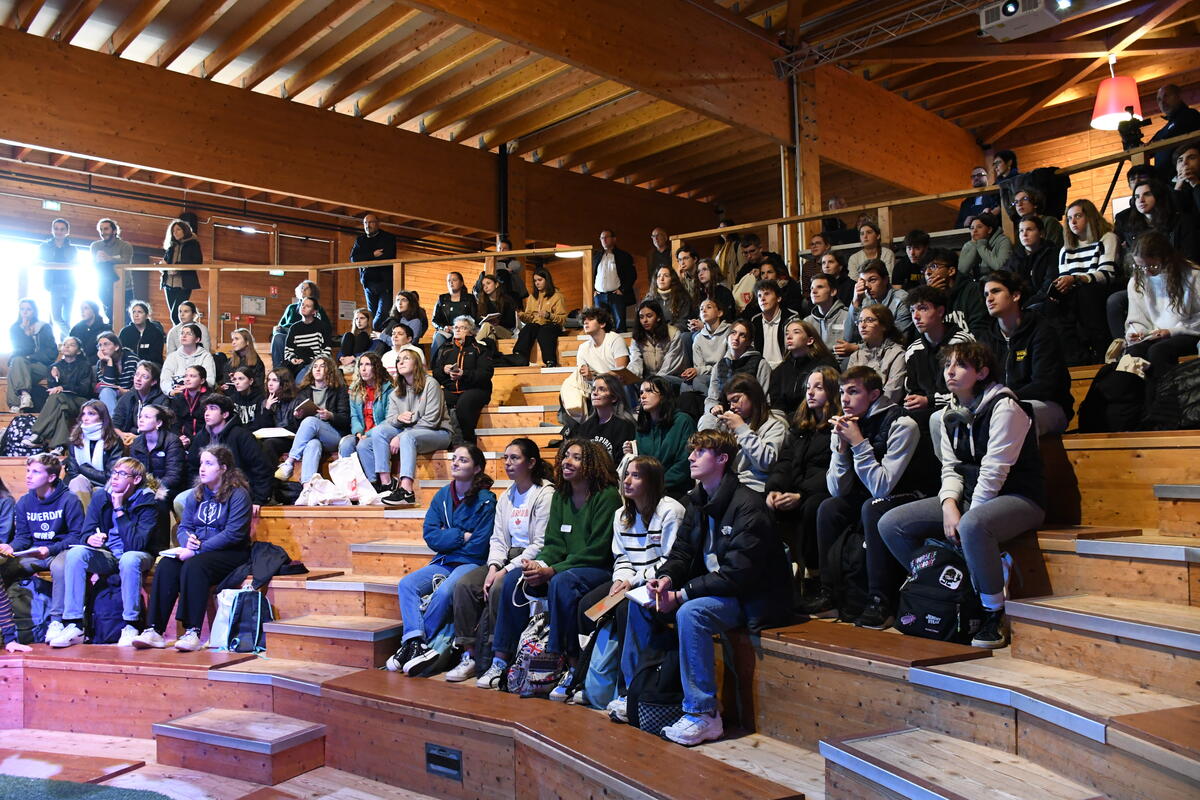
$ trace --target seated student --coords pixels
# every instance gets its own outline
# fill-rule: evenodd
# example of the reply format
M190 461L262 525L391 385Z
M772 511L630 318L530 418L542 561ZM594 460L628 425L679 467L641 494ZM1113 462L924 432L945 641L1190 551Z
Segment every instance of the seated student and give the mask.
M18 632L11 603L7 591L0 591L0 641L3 641L5 651L10 653L25 652L31 652L33 647L21 643L18 639Z
M230 453L235 466L247 484L254 515L258 515L259 507L267 503L271 489L271 471L262 451L252 433L240 425L237 420L233 402L223 395L214 393L204 397L202 409L203 426L196 434L187 453L189 475L194 476L200 473L202 465L201 454L207 449L222 448ZM174 500L177 517L183 518L186 498L177 495Z
M925 283L946 292L948 302L946 320L969 332L974 336L978 335L988 327L989 320L982 298L982 291L980 286L970 278L959 273L957 269L956 255L948 250L936 249L931 252L930 259L925 268Z
M906 378L905 349L900 343L902 338L894 323L894 319L889 309L880 305L869 305L859 313L859 332L862 342L847 361L847 369L860 366L867 367L879 374L883 381L883 393L888 400L895 403L901 402L905 393L904 387Z
M1003 268L1012 253L1012 243L1005 234L999 219L991 214L984 212L975 217L970 226L971 237L963 246L959 255L958 266L960 273L978 281L986 276L990 271Z
M1110 342L1105 306L1107 293L1116 277L1116 262L1119 244L1110 224L1102 218L1091 200L1082 199L1074 202L1067 209L1067 228L1064 232L1064 246L1059 256L1058 276L1053 282L1044 311L1054 322L1064 343L1064 350L1069 366L1100 363Z
M781 257L774 253L769 253L764 259L764 263L760 270L760 281L772 281L779 287L779 303L783 307L785 315L789 317L794 316L800 318L808 314L810 305L807 289L799 282L792 280Z
M169 615L177 600L176 620L184 632L175 643L175 650L186 652L201 649L200 631L211 589L250 558L250 528L253 511L252 499L245 475L237 468L232 451L223 446L211 445L200 451L196 487L186 493L181 521L176 534L180 543L175 556L160 559L155 569L151 587L146 629L132 640L136 649L165 648L167 644L163 637ZM217 395L212 400L227 399Z
M872 260L864 264L854 290L854 298L844 323L844 340L835 345L834 352L839 358L847 358L856 351L862 340L858 330L858 317L864 306L883 305L890 311L903 344L913 336L913 325L907 291L891 287L886 268L881 261Z
M253 368L244 365L238 367L231 373L229 388L224 393L234 402L236 414L239 421L243 426L251 426L257 417L264 397L264 393Z
M338 364L343 367L353 367L361 354L371 350L375 341L374 332L371 328L370 310L364 307L355 310L352 322L352 328L342 336L338 355Z
M985 345L969 341L949 347L944 379L968 414L955 407L936 414L931 427L942 464L940 490L937 497L928 497L888 511L879 521L879 533L898 564L907 567L915 550L929 537L944 536L961 545L973 583L987 612L983 625L972 637L972 646L997 648L1005 646L1004 609L1006 589L1005 568L998 545L1024 532L1038 528L1044 519L1045 494L1043 468L1034 423L1013 392L995 380L997 364Z
M377 425L385 421L392 391L396 385L386 371L378 354L372 351L359 355L354 379L348 389L350 412L350 433L343 437L338 447L339 457L349 457L355 454L359 445Z
M685 517L665 562L655 570L655 577L647 581L653 607L629 604L624 643L625 652L635 655L648 648L656 616L674 617L678 633L684 716L660 734L687 747L723 736L723 725L719 714L713 637L741 624L756 632L773 625L786 624L790 617L790 580L781 541L772 529L761 495L739 484L733 471L738 443L725 431L701 431L692 436L689 463L692 478L699 484L690 494ZM637 665L622 662L623 674L632 675ZM717 529L724 535L710 535Z
M752 348L752 326L744 320L736 320L731 324L728 339L728 352L717 364L714 368L705 402L705 411L698 424L699 431L717 427L716 411L721 402L725 390L725 386L736 374L746 374L752 377L762 386L769 386L771 368L759 351Z
M330 357L332 352L331 337L327 326L316 318L316 301L307 297L300 301L299 308L300 318L288 328L284 346L284 364L301 380L304 376L305 372L315 359L322 357Z
M498 339L513 338L517 320L516 315L517 309L512 298L502 290L499 279L494 275L482 275L480 289L476 296L477 311L480 321L477 339L494 343Z
M908 232L904 239L905 255L897 257L891 276L893 287L907 291L923 283L923 272L929 256L931 237L924 231L917 228Z
M906 368L905 391L902 404L906 412L919 422L923 430L927 430L929 419L933 412L950 404L953 398L945 386L942 367L942 354L948 346L973 339L970 333L961 330L952 322L945 322L946 300L945 292L930 286L919 286L910 294L911 314L918 334L904 354Z
M7 557L0 564L5 591L12 584L48 569L52 576L52 592L49 612L50 622L44 638L47 642L61 634L64 602L66 553L69 545L79 543L85 513L79 499L60 478L62 464L59 458L49 453L39 453L26 458L26 493L15 503L14 534L10 543L0 543L0 555ZM37 553L14 559L14 553L35 548Z
M615 560L610 584L603 583L581 601L580 608L586 610L607 596L621 595L630 590L642 586L657 576L657 570L664 564L684 520L685 507L665 492L663 464L653 457L639 455L629 461L621 485L623 504L614 514L612 524L612 550ZM630 686L640 655L632 647L623 651L621 658L623 686ZM627 697L620 695L607 704L606 710L614 721L627 722ZM617 616L624 628L625 614Z
M1014 211L1013 220L1015 224L1029 215L1040 220L1042 224L1041 229L1048 248L1057 252L1063 245L1063 228L1061 222L1057 219L1044 213L1046 203L1045 198L1041 191L1033 187L1028 187L1018 190L1014 196L1013 205Z
M130 457L142 464L148 474L154 477L156 485L154 491L160 535L155 536L156 543L160 544L168 539L173 499L183 491L187 477L187 454L178 435L172 431L174 421L170 410L161 405L147 405L140 411L137 423L138 434L130 446Z
M1195 354L1200 337L1200 267L1188 260L1182 252L1172 246L1169 237L1159 231L1149 230L1137 238L1130 256L1133 275L1129 282L1129 309L1126 325L1127 353L1150 361L1146 383L1147 401L1154 399L1159 381L1179 360L1180 356Z
M134 375L139 361L134 352L122 347L116 335L110 332L105 332L98 337L97 356L94 367L94 382L95 394L108 408L110 415L115 411L119 398L132 388Z
M166 335L165 346L165 355L169 355L179 349L181 345L180 336L185 326L194 325L200 330L199 345L206 351L213 352L210 334L206 326L198 321L199 313L196 306L191 300L180 303L176 310L179 318L178 324L174 325Z
M595 376L590 399L591 412L583 422L570 428L569 438L590 440L602 445L615 465L623 452L624 444L635 439L637 429L635 420L626 402L625 388L617 377L609 372Z
M667 382L656 376L644 380L639 387L640 404L637 414L636 439L623 444L619 473L623 473L628 460L634 456L650 456L667 467L664 478L667 495L677 498L682 497L693 485L686 466L687 441L695 429L695 423L689 415L676 409L676 398Z
M403 351L397 361L397 379L390 396L385 417L358 443L357 450L364 472L373 478L376 490L384 495L381 502L385 505L414 504L416 500L413 490L417 455L444 449L451 443L452 426L442 387L426 373L423 362L410 351ZM400 457L397 483L392 483L391 460L397 453Z
M268 372L265 384L265 393L251 423L246 428L251 432L271 428L288 430L294 433L299 423L293 413L297 402L295 385L290 371L282 366ZM294 437L288 436L260 438L260 448L264 458L269 467L275 467L289 449Z
M174 396L182 393L183 373L188 367L195 365L202 366L205 372L207 385L211 388L216 385L216 367L212 354L200 345L200 328L193 323L181 324L180 339L180 347L166 356L161 372L160 384L167 396Z
M682 375L687 365L686 351L690 346L690 334L684 335L674 326L669 324L662 307L657 300L644 300L637 306L637 321L633 328L632 337L629 347L630 359L628 369L638 380L653 376L660 376L678 388L684 384Z
M744 486L760 493L764 491L765 482L783 444L787 431L787 425L783 415L771 411L762 387L752 376L742 373L733 376L726 385L720 404L715 409L716 429L728 431L736 438L739 448L734 464L734 469L739 480Z
M697 280L698 298L700 303L707 299L712 301L722 310L722 317L726 323L731 323L737 316L736 303L731 290L726 283L726 277L716 262L710 258L700 259L697 269Z
M121 590L123 627L117 645L129 648L138 634L136 626L141 614L141 590L144 576L154 564L154 537L158 524L153 479L148 476L142 463L133 458L121 458L114 465L107 483L95 491L85 515L79 544L88 546L68 548L63 573L64 586L63 631L47 643L53 648L64 648L85 642L84 604L89 580L92 575L104 576L119 575Z
M830 496L826 484L826 474L830 460L831 419L841 414L838 386L839 373L835 367L827 365L814 368L806 378L806 398L789 418L790 424L787 436L764 486L766 504L772 511L778 530L789 532L788 543L792 562L795 566L796 585L802 590L797 594L798 600L807 596L818 575L816 520L819 504Z
M337 449L342 437L350 432L350 412L348 392L341 372L329 356L318 356L298 386L297 404L292 414L300 420L289 454L274 472L275 478L282 481L290 480L296 461L301 461L301 481L306 482L318 473L323 455ZM310 402L315 405L316 410L306 416L301 406Z
M1173 160L1175 165L1174 194L1177 208L1184 212L1200 214L1200 141L1190 141L1178 146L1173 153Z
M111 330L111 323L102 316L99 304L90 300L85 300L80 303L81 322L76 323L71 329L68 335L79 340L82 355L89 364L95 359L96 353L97 338L101 333Z
M415 675L440 654L427 644L451 614L456 583L483 564L488 551L496 513L496 498L491 488L494 481L486 472L486 458L475 445L462 444L453 449L450 464L451 481L436 492L423 521L423 539L435 553L429 564L405 576L398 584L399 605L404 628L401 646L385 663L389 671ZM430 595L427 605L421 602L424 595Z
M528 365L533 343L537 342L544 367L558 367L558 337L562 335L567 310L563 293L556 289L550 271L539 267L533 274L533 291L525 300L524 310L517 315L523 324L512 352L519 364Z
M150 404L166 405L168 400L160 388L160 368L151 361L142 361L137 363L132 382L131 391L122 394L119 398L112 416L114 427L125 445L129 446L137 434L137 422L141 409Z
M990 349L997 361L998 371L993 377L1008 387L1020 400L1029 404L1034 414L1039 436L1064 432L1074 412L1070 376L1056 331L1035 309L1023 309L1023 286L1018 276L1003 270L992 272L984 285L986 304L994 322L979 340Z
M396 363L401 352L406 351L414 353L423 365L427 365L424 352L418 346L414 345L411 330L406 323L401 322L392 327L390 336L391 348L381 355L381 361L385 369L393 380L397 380Z
M821 587L817 596L801 604L800 613L822 618L838 617L850 621L854 612L838 599L846 587L837 585L839 570L831 562L831 547L848 526L861 522L863 531L869 596L866 606L853 620L856 626L886 630L891 624L903 572L879 537L878 522L888 510L923 497L921 489L934 465L915 460L921 435L916 422L903 414L903 409L883 394L880 374L865 366L848 369L840 378L842 415L834 418L827 486L831 497L822 502L816 514Z
M65 445L81 407L92 395L92 369L90 363L82 356L79 340L74 337L66 337L61 348L62 357L51 366L47 382L47 399L30 432L20 443L25 446L54 449Z
M691 297L683 285L679 276L672 267L664 265L655 270L653 284L646 293L643 302L654 301L663 312L663 320L682 335L685 339L684 343L685 351L690 349L691 335L689 320L696 318L696 310Z
M693 332L692 345L692 367L683 371L682 376L685 380L690 380L692 389L697 392L706 394L715 366L727 353L729 325L722 317L721 305L708 298L701 301L699 310L701 325Z
M418 292L412 291L402 291L396 293L392 309L386 318L382 329L375 337L374 349L381 354L387 349L387 345L391 340L391 334L396 325L404 324L410 332L411 341L418 343L429 326L429 321L426 312L420 305Z
M1020 277L1024 284L1030 288L1031 294L1022 303L1029 307L1040 307L1045 301L1052 284L1058 273L1057 261L1062 242L1055 246L1044 237L1045 227L1041 218L1035 215L1026 215L1017 223L1018 243L1003 269Z
M829 278L830 286L835 296L846 308L853 302L853 296L856 279L850 277L839 254L830 250L822 255L820 259L822 273Z
M571 420L578 423L583 421L588 412L588 401L595 376L604 373L627 373L630 362L630 353L623 337L612 329L613 321L610 313L606 308L595 307L583 309L580 314L583 333L587 338L580 343L576 356L578 368L567 377L560 390L561 417L565 423Z
M68 482L68 488L77 494L86 509L94 490L105 485L112 466L125 454L123 444L114 429L106 407L99 400L87 400L81 408L77 423L71 432L66 449L67 458L65 478Z
M31 394L34 387L49 377L51 365L57 360L58 348L51 324L38 320L36 305L32 299L26 298L19 301L19 318L10 328L11 353L7 383L9 413L18 414L33 409L34 403Z
M453 271L446 274L447 293L440 295L437 301L432 319L434 333L430 347L430 364L436 363L438 351L444 343L453 338L453 323L460 317L466 317L472 320L472 329L478 316L476 298L466 290L461 272Z
M1169 187L1157 180L1140 181L1135 187L1131 205L1135 213L1126 219L1122 229L1115 231L1120 239L1123 252L1131 252L1139 237L1145 233L1153 230L1164 234L1173 248L1187 260L1196 263L1200 262L1200 221L1194 212L1181 212L1177 206L1175 194Z
M204 427L204 401L213 394L207 382L207 375L203 366L195 365L184 370L182 389L180 393L168 398L168 406L175 418L176 429L185 447L190 449L192 441Z
M566 656L571 666L551 694L551 700L568 701L567 690L574 678L573 660L579 656L577 608L580 599L611 576L612 515L620 505L613 462L602 445L594 441L570 440L560 452L555 471L555 492L552 499L544 544L536 560L522 557L520 570L513 569L503 578L501 602L493 637L493 655L491 666L476 682L479 687L495 687L515 653L519 637L529 621L529 605L518 605L513 601L519 581L523 581L528 593L546 593L550 610L550 630L547 652Z
M773 369L784 359L786 353L785 332L788 323L797 318L781 304L781 291L776 283L760 279L755 285L756 306L760 310L751 317L752 347L761 353L764 361Z
M454 586L454 606L455 646L462 651L459 664L445 674L448 682L462 682L477 675L476 646L484 648L478 652L490 651L491 636L501 604L505 601L501 588L505 575L521 569L523 561L536 559L543 547L554 489L552 469L542 457L539 446L528 438L520 437L513 440L503 451L504 472L512 484L498 499L485 563L462 576ZM498 688L499 676L497 672L496 683L478 684L479 688ZM486 617L482 614L486 603Z
M272 366L279 367L285 365L285 344L288 331L293 324L300 320L300 302L306 298L311 298L316 305L315 319L324 324L328 335L332 338L331 318L319 303L320 289L316 282L309 280L304 280L297 285L294 292L295 301L288 305L272 332L271 347Z
M494 366L489 353L475 338L475 323L470 317L460 316L454 320L452 338L439 349L432 370L433 378L442 385L446 405L451 411L462 441L473 444L476 439L475 431L482 409L491 399Z
M786 356L783 361L772 370L768 392L772 408L789 417L806 401L808 377L813 370L826 366L837 367L837 361L823 342L818 332L810 323L793 319L787 325L785 331Z
M833 351L839 341L844 341L845 322L848 316L848 309L834 292L834 285L828 275L823 273L812 277L810 284L811 313L803 320L818 331L820 337L829 351Z
M162 367L164 356L165 335L160 323L152 319L150 305L144 301L136 300L130 304L128 311L129 321L120 332L118 345L133 353L135 361L148 360Z
M851 255L847 265L847 275L853 281L857 281L865 264L871 260L879 260L883 262L889 272L895 265L895 255L888 244L882 242L880 229L875 222L868 220L862 220L859 226L859 238L862 248Z

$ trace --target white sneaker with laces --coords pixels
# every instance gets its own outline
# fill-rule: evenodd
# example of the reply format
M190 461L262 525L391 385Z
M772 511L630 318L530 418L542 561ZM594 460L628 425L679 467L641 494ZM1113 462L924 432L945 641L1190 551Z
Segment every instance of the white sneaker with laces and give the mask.
M202 645L198 629L190 629L174 643L175 649L182 652L193 652L201 649Z
M606 706L606 710L613 721L621 723L628 723L627 697L616 697Z
M49 643L63 633L64 626L60 620L52 620L49 624L44 639L45 643Z
M130 647L134 646L134 641L139 635L137 630L134 626L126 624L123 628L117 643L117 647Z
M139 635L133 638L132 644L135 649L162 649L166 647L166 643L162 635L152 628L147 628Z
M290 461L286 461L278 466L274 474L275 478L281 481L289 481L294 471L294 462Z
M19 400L18 405L21 410L28 409L32 409L34 404L30 393L26 391L22 391L19 396Z
M686 714L673 725L663 728L662 734L665 738L685 746L694 746L710 740L717 740L723 736L723 724L720 715L699 714Z
M60 626L61 630L59 634L48 641L49 646L53 648L64 648L83 643L85 639L84 632L76 624L72 623L65 626Z
M476 687L484 689L499 690L501 679L507 667L493 662L488 670L476 680Z
M549 695L549 699L556 702L569 702L575 693L569 692L569 687L573 683L575 675L575 668L569 668Z
M475 674L476 664L470 652L463 651L459 664L445 674L445 680L448 682L461 682L467 680Z

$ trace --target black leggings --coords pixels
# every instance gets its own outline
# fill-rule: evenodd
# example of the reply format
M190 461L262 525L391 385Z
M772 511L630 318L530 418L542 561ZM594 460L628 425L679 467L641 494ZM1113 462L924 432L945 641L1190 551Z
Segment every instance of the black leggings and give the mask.
M821 585L836 596L840 587L834 585L834 571L828 555L834 542L848 526L858 521L862 525L865 543L869 592L882 598L886 606L894 604L906 570L895 558L880 537L878 526L880 518L891 509L921 498L916 494L895 495L876 500L855 492L848 497L829 497L820 504L817 515L817 531L821 565Z
M171 319L173 324L179 324L178 308L184 302L190 299L192 290L174 287L163 287L165 297L169 310Z
M535 339L539 347L541 362L558 362L557 348L557 339L562 333L562 329L555 323L526 323L520 331L513 349L513 353L519 353L528 359L532 352L532 346Z
M1150 361L1150 366L1146 378L1147 411L1157 394L1157 384L1172 369L1179 363L1179 357L1196 354L1200 337L1188 334L1175 334L1168 337L1144 341L1127 347L1126 353Z
M185 562L175 558L161 558L156 565L150 594L148 625L160 633L164 632L172 609L178 600L177 618L185 630L202 627L211 588L219 583L235 569L249 560L249 551L244 548L199 552Z
M476 389L468 389L458 394L446 393L447 404L455 415L463 442L474 444L476 440L475 430L482 410L490 400L490 390Z

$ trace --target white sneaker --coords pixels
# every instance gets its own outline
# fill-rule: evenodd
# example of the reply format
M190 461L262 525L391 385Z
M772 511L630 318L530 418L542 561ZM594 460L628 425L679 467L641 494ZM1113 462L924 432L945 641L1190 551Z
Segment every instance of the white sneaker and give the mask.
M64 627L61 621L57 620L54 620L49 623L44 639L47 644L62 634Z
M26 391L22 391L19 395L18 405L21 410L28 409L32 409L33 403L30 393Z
M188 629L183 636L178 638L174 645L176 650L183 652L193 652L203 648L200 638L198 629Z
M445 678L446 682L461 682L467 680L475 674L476 665L472 655L468 652L464 651L458 665L446 673Z
M497 664L494 660L488 670L476 680L476 687L484 689L499 690L501 679L508 666Z
M720 715L697 714L685 714L682 718L672 725L664 728L661 733L665 738L685 746L694 746L706 741L720 739L723 735L723 724Z
M64 648L83 643L85 639L84 632L76 624L72 623L65 626L60 625L61 629L58 635L48 640L49 646L53 648Z
M575 693L569 691L569 688L574 681L575 675L575 668L568 669L553 690L549 693L549 700L557 702L570 702Z
M126 624L123 628L116 644L119 647L134 647L134 641L139 635L137 630L134 626Z
M289 481L294 471L294 461L286 461L278 466L274 474L275 478L281 481Z
M162 649L166 647L166 643L163 637L154 628L147 628L139 635L133 638L132 644L135 649Z
M9 413L12 414L17 415L21 414L21 410L19 406L9 406Z
M613 721L621 723L628 723L627 697L617 697L606 706L606 710Z

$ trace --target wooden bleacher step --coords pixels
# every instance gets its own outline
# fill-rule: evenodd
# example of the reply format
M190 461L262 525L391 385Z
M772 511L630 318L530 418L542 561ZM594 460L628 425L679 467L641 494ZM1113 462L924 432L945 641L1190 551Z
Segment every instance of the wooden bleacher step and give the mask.
M117 758L108 758L31 750L0 748L0 775L30 778L46 778L63 782L98 784L102 782L145 766L145 761Z
M826 800L856 800L867 797L958 800L992 798L1039 800L1103 800L1094 790L1064 777L1020 756L916 727L822 742L819 750L826 759Z
M449 484L450 480L425 479L417 481L415 491L419 503L427 507L438 490ZM495 479L491 489L498 497L512 485L512 480L506 479Z
M311 614L331 614L343 616L368 616L399 619L396 588L402 574L390 575L378 573L368 574L346 571L333 576L277 585L272 581L269 597L277 617L288 618Z
M428 564L434 553L424 542L388 540L379 540L370 542L352 544L350 548L353 572L357 574L395 576L396 580L411 572Z
M514 438L521 437L530 438L542 448L547 448L550 441L561 438L561 425L542 424L535 426L496 428L476 428L479 448L486 451L501 453Z
M1200 485L1156 485L1154 489L1159 519L1159 534L1200 538Z
M1181 774L1195 785L1200 785L1200 704L1181 707L1139 712L1116 717L1112 721L1108 731L1108 742L1135 755Z
M153 724L158 763L204 771L227 777L272 786L324 765L326 726L269 712L211 708L166 722Z
M256 658L210 670L207 676L209 680L222 682L263 685L296 691L308 695L319 695L321 685L326 682L359 671L358 668L307 661L270 657L266 658Z
M521 402L531 404L553 404L557 409L562 380L555 382L546 381L520 387Z
M1200 694L1200 608L1160 602L1086 594L1009 601L1005 609L1012 626L1012 655L1017 658L1126 682L1197 701Z
M402 623L397 619L352 615L310 614L264 624L264 631L267 635L267 656L368 669L381 666L398 649L403 629Z
M487 405L481 413L478 427L498 427L531 426L547 423L558 425L557 418L557 404L551 405Z
M978 659L990 659L993 654L991 650L953 643L900 635L894 631L878 631L849 625L816 620L794 625L762 631L762 641L765 648L769 642L776 642L794 655L835 663L849 659L863 663L898 668L902 671L920 666L929 666Z

